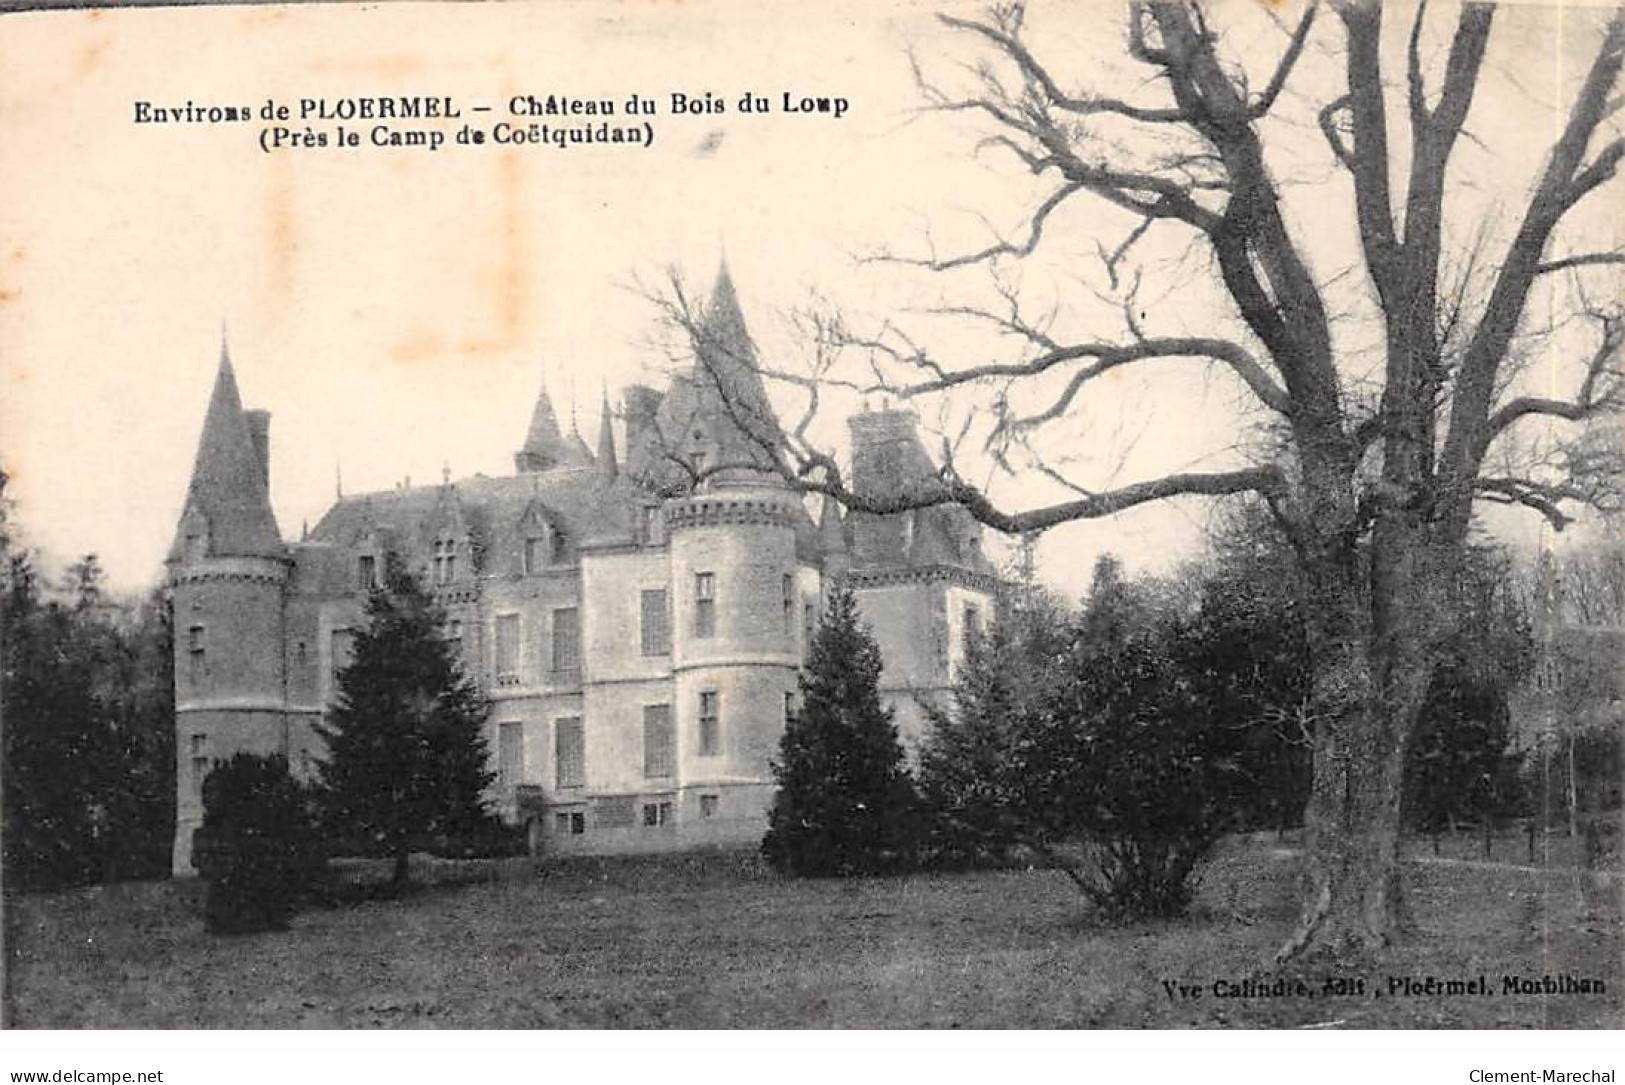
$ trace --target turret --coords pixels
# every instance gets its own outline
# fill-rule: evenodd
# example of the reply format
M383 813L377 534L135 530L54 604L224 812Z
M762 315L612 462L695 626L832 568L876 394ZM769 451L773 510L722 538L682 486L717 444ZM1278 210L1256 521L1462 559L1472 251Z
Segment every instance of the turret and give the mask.
M834 581L845 575L851 565L839 505L832 497L824 496L818 528L820 554L822 559L825 581Z
M575 450L566 440L560 430L555 412L544 379L543 386L539 393L523 445L514 457L516 471L521 473L538 472L568 463L574 456Z
M603 394L601 405L601 413L596 464L600 470L611 479L616 477L619 469L612 427L612 415L606 389Z
M774 467L775 452L783 439L778 420L770 405L758 367L756 350L746 326L732 279L725 262L720 267L715 287L694 330L695 361L693 379L708 455L714 455L718 464L756 464L757 468L732 469L718 474L711 483L712 488L730 483L781 485Z
M177 752L177 832L173 859L177 873L190 873L191 834L201 823L201 782L213 764L238 752L289 754L289 731L285 713L286 667L283 645L284 602L290 564L268 500L268 412L243 410L228 352L224 344L176 537L166 562L174 609Z

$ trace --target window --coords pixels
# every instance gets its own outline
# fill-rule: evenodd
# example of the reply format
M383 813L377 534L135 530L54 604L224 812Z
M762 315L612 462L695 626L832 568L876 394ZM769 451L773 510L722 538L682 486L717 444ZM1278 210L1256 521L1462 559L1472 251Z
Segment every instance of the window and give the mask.
M963 635L965 652L969 652L971 646L981 634L980 608L974 604L966 604L963 613Z
M189 627L187 641L189 652L195 657L201 657L205 651L204 640L205 629L203 625L196 624Z
M561 789L585 786L585 758L583 724L580 717L567 717L556 720L556 786Z
M795 694L788 691L784 693L784 722L788 725L794 722L796 716L795 701Z
M460 657L462 651L463 629L463 623L457 619L449 619L444 626L445 640L454 658Z
M809 602L803 605L803 622L804 650L810 648L816 630L817 614L815 605Z
M499 725L498 758L498 787L504 793L510 793L523 781L523 755L522 724L517 722L504 722Z
M519 636L519 614L503 614L495 618L495 673L498 684L516 684L518 680Z
M553 611L553 631L551 668L557 680L569 680L579 674L580 658L580 637L579 616L577 608L561 608Z
M791 574L784 574L782 578L781 591L783 622L783 630L786 637L794 634L794 617L795 594L794 579Z
M714 794L702 794L700 798L700 812L702 817L710 818L716 815L719 805L719 796Z
M451 539L439 539L433 545L433 579L436 584L443 585L451 583L455 578L456 552L456 542Z
M539 536L526 537L523 546L523 574L528 575L534 575L540 572L543 566L543 560L545 539Z
M353 655L354 631L349 629L334 629L330 635L330 649L331 679L335 690L338 688L341 673L350 665Z
M648 827L665 826L671 821L672 805L671 801L643 803L643 826Z
M585 831L585 814L582 810L571 812L560 812L555 815L555 824L556 832L560 835L582 835Z
M669 616L667 593L665 589L649 589L641 591L641 642L642 654L646 656L665 655L671 648Z
M702 451L697 451L692 454L692 463L694 475L698 478L704 473L706 466L706 453Z
M562 564L567 562L568 556L569 539L565 532L555 529L551 535L551 542L550 559L553 564Z
M372 555L363 555L358 558L357 569L357 585L361 590L370 591L377 587L376 563L376 557Z
M694 635L698 638L709 638L715 636L715 575L711 572L697 572L695 576L695 614Z
M698 751L700 755L708 756L720 754L720 716L719 693L714 690L706 690L699 693L699 730Z
M644 774L646 778L666 778L674 775L675 753L671 706L667 704L644 705Z
M192 773L192 785L195 794L201 802L203 782L209 769L209 760L204 751L206 738L203 733L195 733L190 736L191 769Z
M660 515L658 507L654 506L645 506L642 510L642 539L647 544L653 544L659 541Z

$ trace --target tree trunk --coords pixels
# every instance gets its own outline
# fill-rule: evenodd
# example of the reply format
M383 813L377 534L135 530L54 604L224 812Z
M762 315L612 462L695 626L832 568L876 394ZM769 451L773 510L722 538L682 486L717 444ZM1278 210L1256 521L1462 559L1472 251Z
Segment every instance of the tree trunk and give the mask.
M1276 956L1278 960L1321 946L1335 953L1373 949L1389 943L1400 927L1403 914L1398 869L1398 850L1403 759L1400 743L1390 740L1395 723L1365 710L1323 723L1316 738L1314 781L1307 814L1307 868L1305 874L1305 899L1298 927Z
M1414 533L1401 530L1386 536L1379 527L1367 567L1350 545L1317 566L1308 565L1317 719L1314 740L1312 788L1306 812L1305 897L1298 927L1276 955L1277 962L1307 951L1341 954L1367 952L1390 943L1407 922L1398 861L1404 772L1409 739L1421 709L1431 668L1427 648L1426 615L1439 604L1426 587L1439 570L1428 570Z

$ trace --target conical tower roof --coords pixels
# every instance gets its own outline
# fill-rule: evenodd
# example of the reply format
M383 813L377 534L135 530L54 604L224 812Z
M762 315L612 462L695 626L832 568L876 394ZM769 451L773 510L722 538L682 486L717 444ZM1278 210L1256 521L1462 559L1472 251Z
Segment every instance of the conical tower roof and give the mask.
M186 515L201 514L208 526L210 556L252 556L281 557L285 553L266 489L266 468L255 445L241 401L227 347L222 343L220 362L203 427L186 500Z
M847 548L838 502L832 497L824 495L818 528L821 549L827 554L844 553Z
M618 474L619 468L612 426L612 414L606 389L602 395L600 425L596 462L598 467L612 479Z
M515 457L516 465L519 471L540 471L570 461L575 451L562 434L545 382L545 378L537 399L523 446Z
M695 355L694 379L701 408L716 419L715 433L721 458L727 462L760 464L759 471L773 472L773 450L782 445L782 431L768 399L758 366L756 349L747 328L726 260L721 265L713 292L695 327Z

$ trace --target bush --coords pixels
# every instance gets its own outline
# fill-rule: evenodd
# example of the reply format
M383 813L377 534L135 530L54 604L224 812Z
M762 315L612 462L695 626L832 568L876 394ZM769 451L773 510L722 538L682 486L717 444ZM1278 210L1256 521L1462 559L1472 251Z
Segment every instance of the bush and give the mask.
M322 889L327 861L314 826L311 795L290 774L283 757L239 754L212 769L203 785L204 821L194 838L194 864L207 884L204 921L212 933L237 933L284 928L300 904Z
M941 867L999 861L1018 848L1030 849L1064 872L1103 913L1115 918L1180 915L1192 899L1199 865L1222 835L1237 826L1257 788L1253 726L1237 722L1209 692L1226 677L1227 661L1216 657L1212 623L1187 620L1118 578L1115 564L1102 563L1087 608L1068 615L1041 599L1016 602L969 656L959 675L953 713L935 713L922 761L922 787L932 819L927 858ZM1077 861L1080 843L1088 861Z

